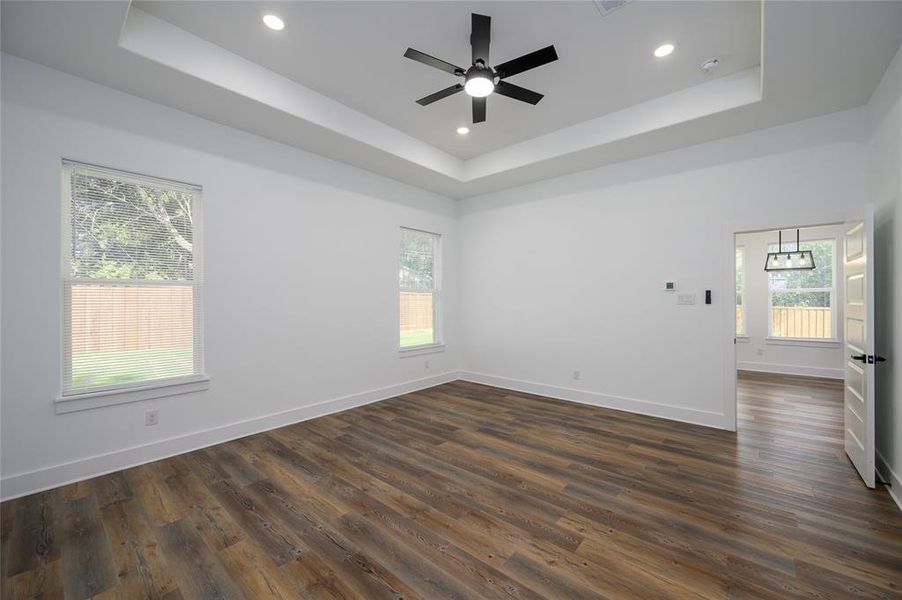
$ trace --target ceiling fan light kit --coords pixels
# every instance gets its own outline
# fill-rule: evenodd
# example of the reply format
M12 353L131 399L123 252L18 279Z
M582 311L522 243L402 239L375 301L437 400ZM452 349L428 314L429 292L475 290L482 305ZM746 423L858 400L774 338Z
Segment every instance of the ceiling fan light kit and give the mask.
M478 60L467 72L465 76L465 80L464 91L470 96L479 98L488 96L495 90L495 74L490 68L486 67L482 61Z
M543 65L558 59L554 46L550 46L498 65L493 68L488 64L490 41L491 17L472 13L471 18L471 66L465 70L452 64L411 48L407 49L404 56L463 79L463 83L459 83L424 97L416 101L419 105L424 106L464 90L472 99L473 123L485 122L486 118L486 97L495 93L535 105L542 99L543 95L507 82L506 78Z

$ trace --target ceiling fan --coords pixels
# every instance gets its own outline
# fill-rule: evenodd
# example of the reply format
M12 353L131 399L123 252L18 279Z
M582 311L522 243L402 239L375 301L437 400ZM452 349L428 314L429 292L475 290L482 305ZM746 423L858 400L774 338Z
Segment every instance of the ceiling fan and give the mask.
M557 60L557 55L553 45L541 49L492 67L488 66L490 39L491 17L472 13L471 28L472 66L467 70L409 47L403 56L462 78L464 81L424 97L415 102L424 106L462 91L472 96L472 110L473 124L486 121L486 97L494 92L518 100L535 105L543 98L542 94L509 83L504 79Z

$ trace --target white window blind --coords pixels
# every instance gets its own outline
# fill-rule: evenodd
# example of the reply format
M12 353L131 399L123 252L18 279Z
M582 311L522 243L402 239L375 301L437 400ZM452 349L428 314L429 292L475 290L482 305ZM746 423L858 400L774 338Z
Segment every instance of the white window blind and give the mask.
M440 344L439 318L440 270L440 235L401 227L400 264L399 272L400 288L400 347L404 349Z
M63 354L62 395L194 380L203 373L201 300L202 286L200 251L200 191L199 187L67 161L63 163Z

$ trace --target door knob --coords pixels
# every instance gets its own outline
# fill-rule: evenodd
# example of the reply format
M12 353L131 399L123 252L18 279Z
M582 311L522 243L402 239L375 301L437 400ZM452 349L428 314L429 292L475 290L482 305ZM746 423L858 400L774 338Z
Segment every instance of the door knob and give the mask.
M862 354L864 355L852 355L849 357L853 360L857 360L863 363L867 363L867 355Z

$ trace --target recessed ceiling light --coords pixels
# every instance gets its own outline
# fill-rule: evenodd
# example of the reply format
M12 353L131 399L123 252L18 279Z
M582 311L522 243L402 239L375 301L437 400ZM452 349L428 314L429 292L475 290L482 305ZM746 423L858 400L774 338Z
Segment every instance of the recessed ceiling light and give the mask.
M456 129L457 133L461 135L465 135L469 133L469 131L470 131L468 127L463 126Z
M675 45L668 43L661 45L654 50L654 56L658 58L662 58L668 56L674 51Z
M272 30L276 31L280 31L285 28L285 24L283 20L278 16L271 13L263 15L262 19L265 25Z

